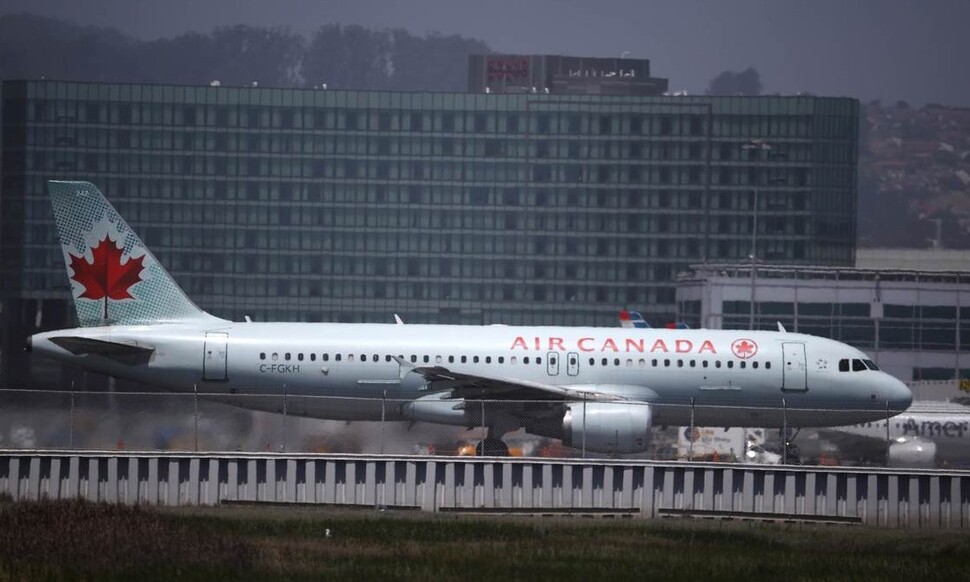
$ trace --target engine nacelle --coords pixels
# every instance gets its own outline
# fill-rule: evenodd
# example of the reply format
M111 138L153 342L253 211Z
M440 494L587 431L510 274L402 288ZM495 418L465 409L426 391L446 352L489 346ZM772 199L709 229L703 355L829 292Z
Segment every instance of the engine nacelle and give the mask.
M652 422L652 414L649 406L643 405L598 403L578 403L569 405L563 418L563 444L575 448L581 448L585 445L585 450L603 453L636 453L646 451L649 445Z
M888 453L888 465L892 467L924 467L931 468L936 466L936 461L937 447L934 442L915 438L900 442L896 442L890 445Z

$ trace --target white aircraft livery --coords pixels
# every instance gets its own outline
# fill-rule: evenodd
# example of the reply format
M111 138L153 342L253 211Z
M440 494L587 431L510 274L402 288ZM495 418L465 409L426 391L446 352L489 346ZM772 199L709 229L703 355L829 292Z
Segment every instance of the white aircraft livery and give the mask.
M232 395L234 405L278 412L281 395L341 397L293 399L288 412L320 418L350 420L406 420L488 429L488 438L478 445L485 454L505 454L502 436L518 428L596 452L629 453L646 451L652 425L745 426L776 427L839 426L883 419L908 408L912 395L904 384L882 372L859 350L829 339L785 332L630 328L230 322L205 313L192 302L92 183L52 180L48 188L81 328L38 333L29 338L26 349L99 372L182 392L197 391L215 398Z
M827 428L818 432L821 438L837 446L847 456L853 455L864 458L877 458L884 453L888 466L917 467L934 467L941 464L965 466L970 458L970 407L956 403L936 401L916 401L905 412L890 419L847 426Z

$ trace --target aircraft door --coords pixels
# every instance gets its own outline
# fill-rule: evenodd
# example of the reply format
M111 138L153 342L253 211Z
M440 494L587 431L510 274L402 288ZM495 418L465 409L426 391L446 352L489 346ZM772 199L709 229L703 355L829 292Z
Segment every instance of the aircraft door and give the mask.
M227 380L227 353L228 333L224 332L206 332L205 336L203 370L203 380L210 381L223 381Z
M579 372L579 354L575 352L571 352L566 355L567 361L567 374L570 376L577 376Z
M547 355L547 371L548 375L553 376L557 376L559 373L560 361L559 363L560 355L558 352L549 352Z
M805 343L783 342L783 380L782 391L807 391L807 367L805 349Z

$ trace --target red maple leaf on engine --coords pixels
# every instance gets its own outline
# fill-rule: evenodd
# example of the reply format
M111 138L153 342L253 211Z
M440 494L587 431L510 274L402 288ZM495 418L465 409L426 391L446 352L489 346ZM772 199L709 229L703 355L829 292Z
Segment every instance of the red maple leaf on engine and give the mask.
M89 263L83 256L70 255L71 262L70 267L75 274L70 278L81 284L86 289L79 297L91 299L101 299L106 297L114 300L133 299L128 290L142 279L140 275L143 269L144 256L137 258L130 258L123 265L121 261L123 252L107 234L96 247L92 248L93 263Z

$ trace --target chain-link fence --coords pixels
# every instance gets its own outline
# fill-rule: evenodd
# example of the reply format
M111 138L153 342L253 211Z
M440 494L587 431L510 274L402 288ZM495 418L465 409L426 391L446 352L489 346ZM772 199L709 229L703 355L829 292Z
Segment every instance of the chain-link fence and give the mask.
M492 454L578 458L626 457L671 460L681 459L731 462L970 467L970 407L944 402L914 408L887 421L875 406L869 422L826 428L800 428L814 411L796 408L782 400L763 404L758 413L773 428L743 427L734 419L741 408L697 404L663 405L628 402L565 402L486 399L453 400L432 396L420 400L340 398L273 393L212 393L106 392L0 389L0 448L87 449L461 455ZM502 448L483 438L501 434ZM327 416L362 420L319 420Z

